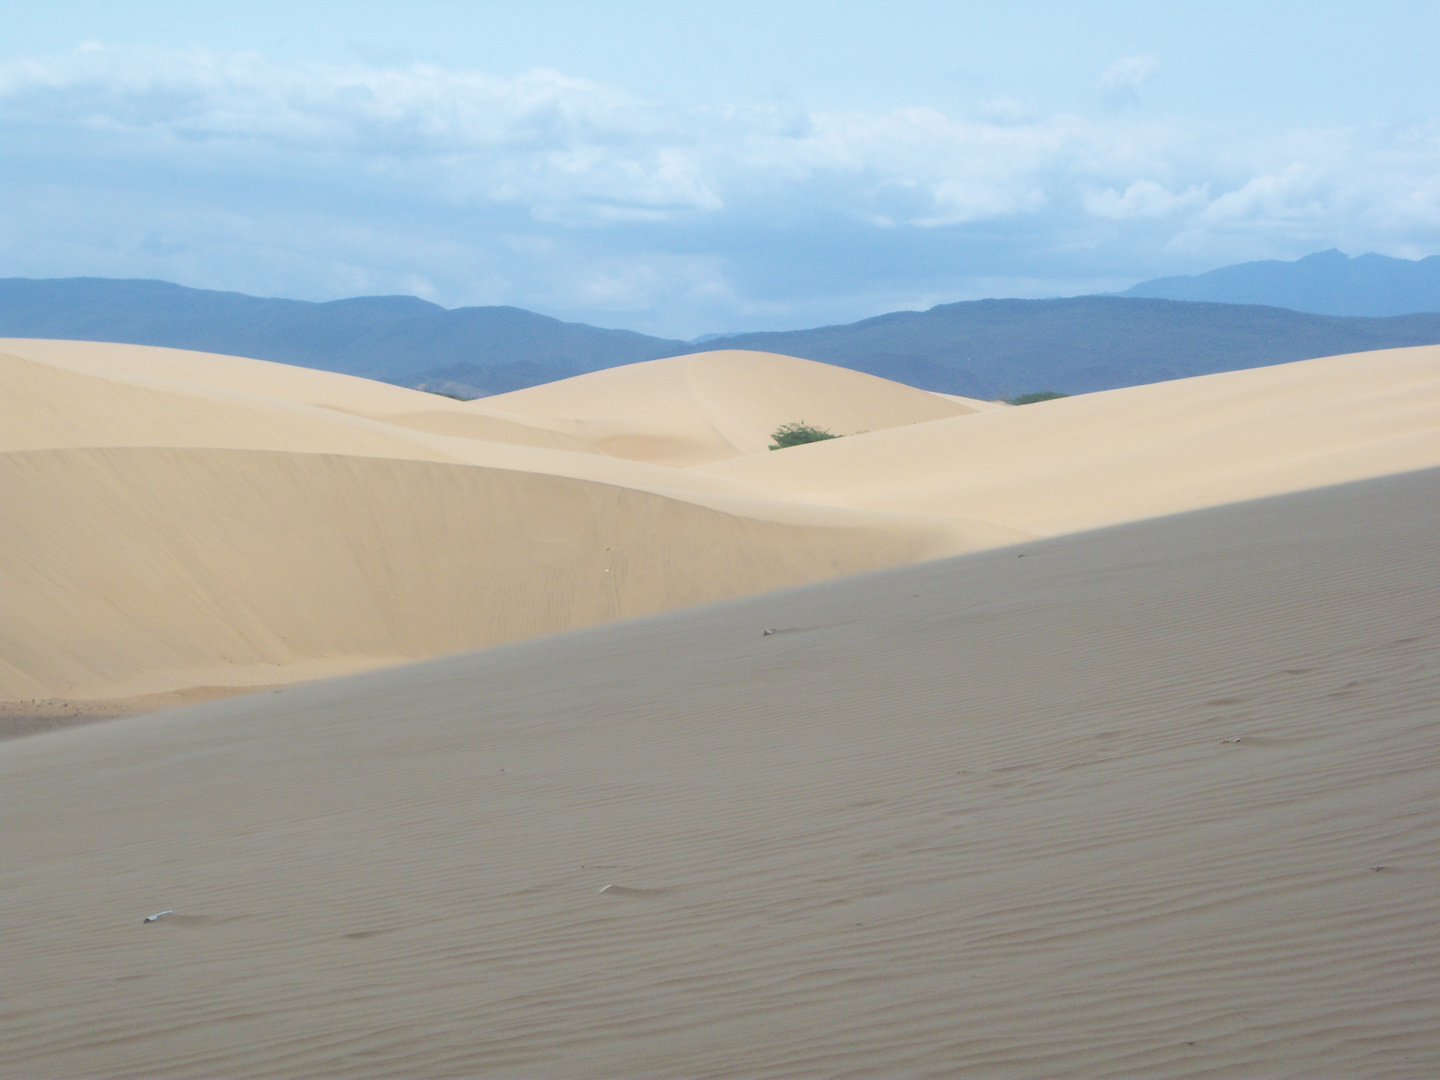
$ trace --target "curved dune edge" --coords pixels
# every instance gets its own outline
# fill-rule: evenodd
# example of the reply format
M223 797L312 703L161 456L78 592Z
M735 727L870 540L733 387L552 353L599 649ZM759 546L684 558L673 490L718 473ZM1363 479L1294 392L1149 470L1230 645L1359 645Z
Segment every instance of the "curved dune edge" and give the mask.
M958 513L1042 535L1053 535L1440 465L1440 345L1318 359L1134 387L1003 409L701 466L696 470L767 492L774 497L901 512Z
M772 441L771 433L783 423L805 422L841 435L899 427L978 412L977 403L921 390L859 372L777 354L740 350L718 350L607 369L470 403L470 408L501 411L552 427L615 457L686 467L765 452Z
M0 1028L0 1073L17 1076L752 1076L1419 1077L1440 1075L1434 909L1440 835L1434 705L1440 694L1439 470L1136 523L994 551L240 699L0 744L0 833L6 844L5 902L15 925L0 956L8 1019Z
M1440 346L1359 354L1070 398L1019 408L981 408L845 370L772 354L722 352L647 362L468 404L341 375L249 360L134 346L13 340L0 346L0 704L116 699L202 686L242 687L317 678L989 547L1440 464ZM777 416L866 433L776 453L763 448Z
M10 699L110 697L203 685L260 685L340 674L944 555L965 542L950 522L871 512L782 506L792 522L740 515L628 488L561 477L414 460L191 448L109 448L0 454L0 484L8 510L0 525L6 619L0 622L0 692ZM971 546L993 546L988 533Z

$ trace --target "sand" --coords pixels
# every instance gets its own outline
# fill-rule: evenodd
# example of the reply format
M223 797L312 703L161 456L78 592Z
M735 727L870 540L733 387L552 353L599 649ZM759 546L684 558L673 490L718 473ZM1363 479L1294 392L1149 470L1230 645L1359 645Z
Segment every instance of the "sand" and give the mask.
M227 357L94 343L0 341L0 699L0 749L0 1077L615 1076L1412 1077L1440 1075L1436 894L1440 884L1440 348L1321 359L1014 408L943 397L792 358L729 352L652 362L468 404L343 376ZM802 419L847 437L770 453L768 431Z
M1012 541L1027 533L946 517L811 506L757 497L744 485L667 466L610 457L562 433L474 405L354 378L241 359L90 343L0 342L0 486L7 509L0 532L0 698L26 710L36 701L91 702L100 713L113 712L116 699L208 686L271 685L381 666ZM918 417L955 414L960 405L860 375L862 389L878 385L871 426L907 418L885 394L911 402ZM822 385L837 369L779 357ZM835 376L852 391L857 375Z
M727 350L628 366L470 403L350 377L252 360L138 346L0 340L0 716L112 714L149 695L282 684L375 668L853 574L1190 509L1440 465L1440 348L1422 348L1338 357L1010 408L952 398L792 357ZM801 419L847 437L770 453L769 431Z
M973 414L986 406L968 399L934 394L857 372L792 357L754 351L724 350L618 367L485 399L473 407L519 415L536 424L553 427L610 455L668 465L689 466L762 453L773 443L772 432L785 423L807 423L840 436L911 425L919 422Z
M198 686L179 690L109 699L88 700L46 699L0 702L0 739L29 735L102 720L146 714L199 702L259 692L275 687L244 686L206 687Z
M523 642L471 654L0 743L0 832L5 856L0 1076L601 1076L1414 1077L1440 1074L1435 896L1440 883L1440 576L1440 470L1433 469L1131 523Z
M1440 345L1350 355L1206 376L1043 402L707 465L704 472L740 481L774 495L841 506L958 513L1046 536L1331 484L1440 465Z

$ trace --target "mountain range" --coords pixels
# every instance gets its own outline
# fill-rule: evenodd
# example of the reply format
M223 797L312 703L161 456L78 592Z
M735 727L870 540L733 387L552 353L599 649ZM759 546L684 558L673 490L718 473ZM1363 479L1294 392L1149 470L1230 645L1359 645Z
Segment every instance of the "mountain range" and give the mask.
M1119 296L1265 305L1324 315L1380 317L1440 311L1440 255L1414 261L1370 253L1351 258L1333 248L1290 262L1269 260L1227 266L1200 275L1159 278L1137 284Z
M351 374L408 386L477 395L503 392L597 369L674 355L687 349L687 343L557 320L518 308L498 306L447 309L413 296L362 297L319 303L195 289L152 279L0 279L0 336L97 340L162 346L243 356ZM472 382L454 382L450 369Z
M1346 353L1440 342L1440 314L1418 314L1379 319L1314 315L1270 307L1103 296L1044 300L983 300L940 305L924 312L895 312L848 325L799 331L735 335L707 345L785 353L860 370L927 389L995 400L1041 389L1080 393Z
M1191 278L1156 279L1117 295L1040 300L979 300L886 314L855 323L803 330L733 334L689 342L566 322L513 307L446 308L409 296L364 297L319 303L193 289L161 281L88 278L0 280L0 335L126 342L238 355L340 372L463 397L489 396L612 366L719 348L779 352L858 370L930 390L993 399L1044 389L1078 393L1367 350L1440 342L1440 256L1415 262L1370 255L1350 259L1338 252L1323 252L1295 262L1241 264ZM1324 314L1294 309L1301 302L1366 308L1366 314ZM1373 312L1428 303L1430 312ZM1291 304L1258 305L1256 296Z

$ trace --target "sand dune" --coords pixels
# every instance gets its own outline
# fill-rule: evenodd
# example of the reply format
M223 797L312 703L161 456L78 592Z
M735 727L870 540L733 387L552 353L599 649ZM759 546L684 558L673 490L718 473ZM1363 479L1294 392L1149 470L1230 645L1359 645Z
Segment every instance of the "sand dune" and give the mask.
M951 533L937 525L928 535L911 521L838 512L828 527L820 514L801 525L741 517L632 489L547 475L390 458L254 451L135 449L31 451L0 456L7 512L0 526L6 618L0 626L0 684L12 698L109 697L204 685L265 685L425 657L934 556L951 547Z
M0 695L25 731L45 723L49 699L102 713L245 686L321 681L0 742L0 832L4 847L0 1076L1426 1076L1440 1073L1434 898L1440 879L1440 576L1440 348L1340 357L1013 408L949 400L793 358L731 353L654 362L470 404L284 365L139 347L0 341ZM771 453L767 432L791 419L862 434Z
M1414 349L1319 360L1011 408L969 404L809 361L758 353L720 352L634 365L468 404L346 376L230 357L97 343L0 341L0 588L0 702L105 700L211 686L270 685L454 652L703 602L1205 506L1440 464L1440 349ZM774 453L764 448L775 425L801 419L854 435Z
M1440 1074L1434 899L1440 871L1435 703L1440 697L1440 471L1433 470L1078 534L384 671L0 744L0 831L6 851L0 1076L881 1076L1414 1077Z
M783 423L806 422L841 435L899 427L978 411L974 402L926 392L858 372L791 357L751 351L723 350L618 367L482 400L473 406L525 416L536 423L550 425L611 455L670 465L687 466L764 452L772 442L771 433Z
M8 512L0 522L0 697L11 699L111 699L198 686L273 684L435 655L1011 541L1026 534L979 523L766 500L720 478L606 456L564 433L432 395L281 365L136 347L12 341L0 356L0 482ZM809 364L809 373L822 381L832 369Z
M773 495L834 505L959 514L1046 535L1440 465L1440 345L1319 359L1097 393L886 431L703 466L701 471L742 482Z

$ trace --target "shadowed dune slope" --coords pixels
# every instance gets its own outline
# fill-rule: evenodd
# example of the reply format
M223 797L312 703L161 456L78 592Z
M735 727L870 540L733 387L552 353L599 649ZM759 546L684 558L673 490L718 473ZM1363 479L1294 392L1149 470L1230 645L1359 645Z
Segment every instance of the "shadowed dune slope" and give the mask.
M976 405L854 371L772 353L720 350L613 368L478 401L473 407L519 414L538 424L549 424L612 455L684 467L766 451L772 441L771 433L784 423L807 422L841 435L896 427L976 412Z
M1150 520L241 699L0 743L0 831L6 850L4 951L0 1076L771 1076L1414 1077L1440 1074L1434 897L1440 885L1440 756L1434 703L1440 699L1440 471L1433 470Z

